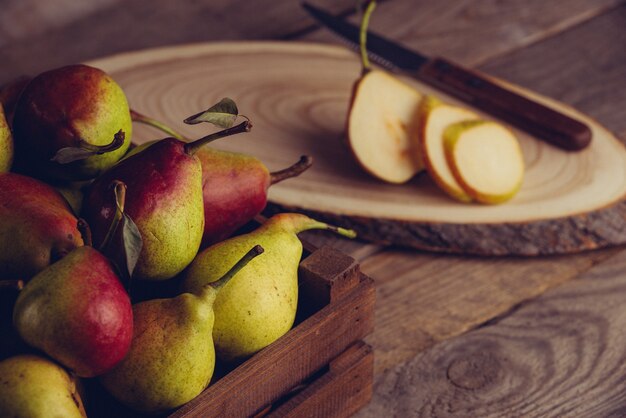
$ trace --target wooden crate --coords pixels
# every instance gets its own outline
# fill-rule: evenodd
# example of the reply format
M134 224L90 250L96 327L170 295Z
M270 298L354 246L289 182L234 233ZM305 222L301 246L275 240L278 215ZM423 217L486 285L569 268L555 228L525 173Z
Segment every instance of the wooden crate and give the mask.
M373 330L375 293L373 280L362 273L354 259L329 247L315 249L309 248L299 266L299 290L298 311L295 325L288 333L232 370L215 369L217 378L202 394L169 415L170 418L215 417L346 417L352 415L371 399L373 374L373 355L371 347L360 341ZM91 405L96 416L133 417L137 415L118 404L95 383L95 396Z

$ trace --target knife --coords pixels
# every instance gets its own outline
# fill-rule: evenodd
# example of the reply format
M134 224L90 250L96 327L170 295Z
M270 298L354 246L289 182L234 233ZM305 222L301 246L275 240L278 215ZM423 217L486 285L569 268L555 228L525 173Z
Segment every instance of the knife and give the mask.
M400 45L368 30L367 37L367 48L369 57L386 68L395 72L404 73L454 96L539 138L568 151L578 151L589 145L592 135L590 128L585 124L539 103L531 100L508 89L475 71L469 70L445 59L437 57L428 57ZM359 27L347 22L305 2L301 4L315 19L341 37L352 46L359 48Z

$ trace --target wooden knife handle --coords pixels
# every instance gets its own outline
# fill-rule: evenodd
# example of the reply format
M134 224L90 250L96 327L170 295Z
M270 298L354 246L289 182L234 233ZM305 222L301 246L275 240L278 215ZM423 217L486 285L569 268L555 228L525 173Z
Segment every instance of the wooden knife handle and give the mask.
M587 125L500 86L479 74L440 58L434 58L422 66L417 74L418 78L484 111L502 119L521 129L565 150L574 151L580 150L589 145L592 135L591 131Z

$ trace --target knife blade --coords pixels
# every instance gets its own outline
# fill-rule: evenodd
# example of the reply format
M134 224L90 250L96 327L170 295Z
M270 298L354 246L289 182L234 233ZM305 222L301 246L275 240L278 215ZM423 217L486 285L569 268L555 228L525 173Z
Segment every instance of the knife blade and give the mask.
M582 150L591 143L592 132L586 124L519 94L507 88L479 72L467 69L443 58L425 56L368 30L367 35L367 48L369 57L388 70L408 75L458 98L535 136L560 148L570 151ZM332 15L304 1L301 6L315 19L358 50L359 44L359 27Z

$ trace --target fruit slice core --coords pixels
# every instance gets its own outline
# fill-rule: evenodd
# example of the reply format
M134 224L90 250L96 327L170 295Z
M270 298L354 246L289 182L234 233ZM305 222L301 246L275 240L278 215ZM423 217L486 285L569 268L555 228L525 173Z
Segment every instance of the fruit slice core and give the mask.
M349 144L359 164L367 171L376 177L391 183L404 183L424 168L421 160L415 151L418 132L417 126L418 122L417 114L422 95L412 87L381 71L370 71L357 82L348 123L348 138Z

